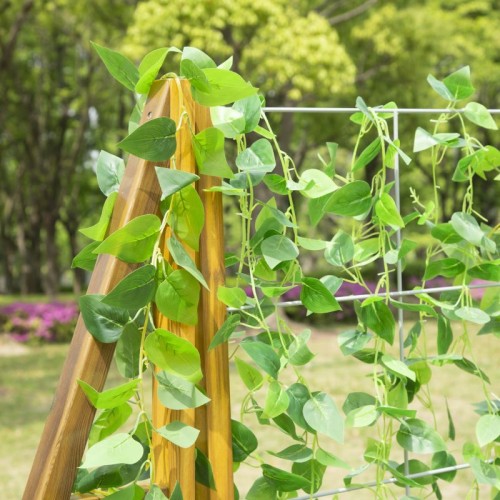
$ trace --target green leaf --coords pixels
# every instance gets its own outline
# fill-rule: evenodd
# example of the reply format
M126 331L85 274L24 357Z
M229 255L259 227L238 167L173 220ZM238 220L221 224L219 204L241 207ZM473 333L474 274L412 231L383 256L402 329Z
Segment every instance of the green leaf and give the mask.
M327 249L330 243L326 241L315 239L302 237L298 236L298 243L302 248L313 251L318 251Z
M264 183L269 189L271 192L282 195L286 195L288 193L288 189L286 183L286 179L280 175L274 174L268 174L263 178Z
M357 330L350 330L342 332L337 339L341 352L346 356L362 350L371 339L373 338L371 334Z
M405 379L407 378L413 381L416 381L416 376L415 372L408 368L408 366L402 361L398 360L387 354L384 354L381 358L382 364L391 372L397 376L402 377Z
M123 159L102 150L97 160L96 171L97 181L100 189L105 196L109 196L112 192L117 192L125 170L125 165Z
M93 251L99 246L100 242L98 241L94 241L87 245L73 258L71 266L73 268L79 268L84 269L89 271L93 271L97 259L97 255Z
M102 295L91 294L80 297L79 302L80 310L86 327L90 334L99 341L105 343L111 343L116 342L122 333L124 326L129 320L129 315L127 311L120 308L116 308L102 303Z
M487 129L498 130L498 126L496 125L495 121L486 107L481 104L474 102L468 102L464 109L464 114L467 119L473 123Z
M288 348L288 359L291 364L295 366L302 366L307 364L314 358L314 354L308 349L307 343L310 339L311 335L311 330L306 329L297 336L295 338Z
M480 448L496 440L500 435L500 415L487 414L480 417L476 425L476 435Z
M241 379L247 388L251 391L255 391L260 388L263 384L263 377L259 371L251 365L240 359L235 356L235 364Z
M275 269L280 263L294 260L299 255L299 251L297 247L290 239L283 235L273 235L264 240L261 245L261 250L266 262L271 269Z
M300 178L300 183L306 186L300 190L302 195L308 198L319 198L335 191L338 187L330 177L322 171L315 169L309 169L302 172Z
M202 92L210 92L210 85L206 76L202 69L189 59L182 59L180 65L180 69L181 75L188 79L193 87Z
M210 402L210 399L194 384L186 379L172 374L165 371L161 371L156 374L158 384L158 398L164 407L174 410L183 410L189 408L196 408Z
M205 279L190 256L179 241L172 235L167 242L168 249L176 264L186 270L190 274L202 285L209 291L208 285Z
M139 79L139 72L133 63L127 58L118 52L101 46L93 42L90 43L99 56L112 76L129 90L134 91L136 83Z
M467 274L472 278L476 278L488 281L496 282L500 282L500 261L497 261L489 263L483 263L479 265L473 267L467 270Z
M181 240L186 243L194 250L199 251L199 239L204 225L205 217L204 207L200 197L194 186L187 186L174 196L168 222L177 237Z
M273 149L271 143L266 139L259 139L248 148L242 151L236 158L236 164L239 169L245 172L252 173L268 173L274 170L276 162Z
M89 447L102 440L116 431L127 421L132 413L132 409L128 403L122 403L124 404L111 408L105 409L93 423L89 436L88 443Z
M174 421L169 424L154 430L160 435L177 446L184 448L188 448L194 445L200 431L180 421Z
M331 194L329 199L326 204L324 210L338 215L349 216L357 216L365 214L370 209L372 201L369 184L363 181L354 181L343 186Z
M179 482L176 482L175 485L174 489L171 494L170 500L183 500L183 496Z
M478 308L465 306L460 308L455 311L455 315L460 318L464 320L469 321L473 323L482 325L488 323L490 320L490 316L485 312Z
M336 467L348 469L352 468L348 464L331 453L323 449L319 448L316 453L316 459L322 464L328 467Z
M147 95L141 95L137 96L135 105L131 114L129 118L128 127L128 133L130 134L137 129L140 125L142 114L144 110L147 99Z
M326 313L341 310L340 306L326 286L319 280L315 278L306 277L302 279L302 287L300 297L300 299L305 307L313 313Z
M312 450L304 445L302 444L296 444L288 447L279 452L275 452L269 451L268 453L276 457L281 459L299 463L304 462L312 458Z
M276 379L281 368L280 359L272 347L262 342L251 339L245 339L239 344L243 349L252 359L255 363L273 378Z
M224 134L216 128L207 128L197 134L192 136L192 142L196 160L200 173L207 175L228 178L233 178L234 174L227 162L225 154L225 149Z
M495 243L487 238L481 229L475 218L471 215L463 212L457 212L452 215L450 223L455 231L465 240L477 246L485 246L489 251L494 252L496 248Z
M257 439L252 431L242 423L235 420L231 420L232 442L233 461L237 463L243 462L251 453L257 449L258 443Z
M288 407L289 403L289 398L287 393L285 389L276 381L271 381L267 393L263 411L262 418L274 418L280 415L285 412Z
M372 303L363 304L361 311L363 323L372 331L381 338L392 345L394 341L395 329L395 320L388 306L382 301L370 302Z
M195 471L195 481L215 491L216 490L215 479L214 479L212 467L208 458L199 448L196 448Z
M196 347L187 340L177 336L172 333L162 329L158 329L146 337L144 348L149 360L159 368L169 373L195 383L202 379L202 375L201 370L200 355Z
M198 322L198 307L200 292L200 286L197 280L190 275L186 270L180 269L172 272L166 278L158 287L155 297L155 302L160 312L165 316L173 321L189 325L196 325Z
M142 458L143 452L143 446L129 434L119 433L108 437L88 449L84 461L80 467L83 468L92 468L106 465L121 464L133 464Z
M442 81L438 80L433 76L429 74L427 78L427 81L430 85L440 96L449 101L453 101L454 100L454 96L453 95Z
M450 223L443 223L434 225L431 230L431 235L435 238L444 243L449 244L458 243L462 241L462 237L455 231Z
M471 468L478 483L483 484L487 484L493 486L496 490L500 490L500 474L498 471L498 465L494 464L489 464L488 462L481 460L477 457L472 457L467 461L469 461Z
M340 229L335 235L332 240L328 243L324 253L325 260L333 266L342 266L351 260L354 255L354 245L351 236Z
M153 50L144 57L139 66L139 71L140 77L135 87L135 91L140 94L146 94L148 93L162 66L169 52L173 51L180 52L179 50L174 47L168 48L164 47Z
M324 474L326 470L326 467L318 461L314 459L303 462L295 462L292 466L292 472L306 479L311 484L306 488L302 488L305 492L310 494L318 492L322 484Z
M360 392L353 392L348 395L343 405L342 409L346 415L358 408L362 407L376 404L376 399L371 395L366 393Z
M228 316L223 324L216 333L213 338L211 342L208 350L212 349L223 343L228 341L235 329L241 322L241 316L238 314L233 314Z
M368 145L362 152L356 160L352 168L352 172L355 172L365 167L378 155L381 150L381 141L379 137L378 137Z
M344 422L334 402L328 394L321 392L312 396L305 404L303 410L303 415L308 425L318 432L323 434L331 438L340 443L344 442Z
M419 312L423 312L429 316L436 317L438 316L435 310L430 306L425 304L413 303L404 302L391 299L390 304L399 309L410 311Z
M115 408L124 404L132 397L135 392L140 380L135 379L121 385L101 392L97 391L87 383L81 380L77 380L79 385L93 406L98 409L106 409Z
M156 285L155 277L156 273L156 268L152 265L145 265L132 272L124 278L102 299L102 303L107 305L126 309L136 311L146 306L153 298L155 293Z
M122 334L117 343L115 354L115 359L118 371L124 378L136 378L139 374L140 347L141 345L141 332L135 324L136 323L128 323L124 328Z
M247 134L255 130L259 123L261 116L261 101L258 95L252 95L252 96L236 101L233 105L234 109L241 112L243 115L245 120L245 124L243 132Z
M438 355L442 355L446 354L453 341L453 333L451 327L450 322L444 315L439 315L438 320L437 345Z
M452 258L446 258L434 262L430 262L426 268L423 279L425 280L429 280L437 276L451 277L455 277L461 274L465 269L465 265L460 261L456 259Z
M205 92L193 87L193 99L204 106L223 106L241 99L248 97L257 93L258 89L248 83L238 74L228 70L208 67L210 68L202 68L211 89L207 92Z
M384 224L396 228L404 228L405 226L404 222L400 215L395 202L391 196L386 193L382 193L380 199L376 202L375 207L375 212L380 221Z
M396 437L397 441L405 450L417 453L433 453L446 450L446 446L440 435L426 423L424 421L417 419L408 419L402 423Z
M176 148L176 140L175 136L176 130L176 124L172 119L165 117L159 117L146 122L140 126L133 132L117 144L118 146L127 152L138 157L146 160L155 162L168 160L174 153Z
M143 500L145 494L144 489L136 484L131 484L131 485L118 491L117 491L106 497L112 500Z
M294 491L298 489L306 489L310 487L310 482L302 476L288 472L267 464L262 464L261 466L264 477L268 479L279 491L288 492Z
M219 286L217 292L217 298L226 305L230 307L236 308L240 308L246 303L247 297L246 293L243 289L236 287L229 287Z
M187 186L199 180L199 176L192 173L163 167L155 167L156 173L162 193L161 200L163 200Z
M473 362L465 358L460 359L455 359L452 361L454 365L466 372L481 378L488 383L490 383L489 377Z
M94 225L87 228L83 228L79 230L82 234L91 239L95 241L102 241L104 238L108 229L112 216L113 210L118 194L117 192L112 192L107 198L103 206L99 221Z
M201 50L194 47L187 46L183 48L182 55L182 60L189 60L193 62L197 67L201 69L212 68L216 68L216 64L211 57Z
M345 423L347 427L364 427L369 426L375 422L378 417L378 413L377 409L375 405L368 405L366 406L362 406L352 410L347 415Z
M159 234L161 223L160 219L155 215L148 214L134 218L123 227L117 230L106 238L94 251L97 254L111 254L128 263L138 263L143 262L151 258L154 246Z
M145 500L168 500L168 497L165 496L159 486L153 484L150 488L144 499Z
M289 406L287 410L288 415L290 416L294 423L307 430L314 432L314 430L307 423L304 417L303 412L304 405L309 401L310 397L309 390L303 384L295 383L290 386L287 391L289 398Z
M277 500L277 489L274 483L264 477L260 477L255 481L247 494L246 499L249 500Z
M454 98L454 100L461 100L466 99L473 95L475 89L472 85L470 77L470 66L466 66L461 68L455 72L444 78L443 82Z
M221 106L210 107L210 115L213 126L223 133L224 137L234 139L243 133L245 128L245 119L242 112L232 108Z

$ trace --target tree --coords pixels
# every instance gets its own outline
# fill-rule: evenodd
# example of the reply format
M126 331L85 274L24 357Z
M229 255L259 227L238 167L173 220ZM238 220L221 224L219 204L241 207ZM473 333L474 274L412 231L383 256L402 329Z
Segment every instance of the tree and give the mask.
M56 0L42 4L27 1L10 2L1 23L4 29L11 26L0 56L4 102L0 114L0 198L3 209L0 221L1 256L8 291L58 293L61 273L59 243L64 231L74 252L76 248L76 230L84 215L80 201L82 193L92 173L89 165L90 153L110 139L114 142L117 131L123 128L123 95L120 90L110 88L103 74L97 71L98 59L90 50L89 39L93 37L111 38L121 34L136 2L112 2L102 5L97 1L90 2Z

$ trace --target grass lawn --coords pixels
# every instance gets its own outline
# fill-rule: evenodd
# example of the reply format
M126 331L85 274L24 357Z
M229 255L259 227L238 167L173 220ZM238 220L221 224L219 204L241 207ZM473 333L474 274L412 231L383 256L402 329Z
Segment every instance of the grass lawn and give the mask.
M38 347L30 347L14 352L5 345L0 345L0 480L2 500L16 500L20 499L51 401L67 349L67 345L46 345ZM437 425L443 436L447 434L447 423L445 402L447 398L457 431L457 440L448 442L448 449L455 457L458 463L462 463L461 449L464 441L474 439L474 424L477 419L470 404L484 399L479 379L451 365L435 370L430 386L436 409ZM310 348L317 355L305 373L312 386L331 393L340 409L348 392L355 391L371 391L372 382L368 378L371 368L353 359L344 357L338 349L335 332L345 330L346 326L332 328L333 332L315 331ZM354 468L363 464L362 454L367 437L375 434L375 427L365 429L346 429L346 445L325 441L324 446ZM492 380L491 392L498 394L500 390L498 382L498 360L500 356L500 345L492 335L474 338L474 348L478 362ZM244 422L254 429L260 442L265 444L262 448L277 451L291 444L285 435L270 428L258 429L254 424L252 416L247 416ZM471 480L471 472L461 470L452 484L440 482L444 499L459 499L466 498ZM235 476L241 492L245 492L259 474L259 470L248 466L242 466ZM234 415L239 414L239 402L244 394L244 389L232 365L231 374ZM346 471L339 469L331 469L324 481L324 488L343 487L342 478ZM357 492L343 494L342 497L354 499L374 498L373 492ZM414 406L427 421L431 421L430 413L415 401ZM117 374L113 367L108 383L112 386L118 382ZM373 468L359 478L361 482L373 479ZM427 463L431 460L429 455L419 455L414 457ZM413 495L423 498L428 491L413 490ZM480 498L489 498L488 489L481 491ZM404 496L404 490L395 487L397 497ZM401 457L391 456L395 460L401 461ZM288 464L272 461L279 466Z

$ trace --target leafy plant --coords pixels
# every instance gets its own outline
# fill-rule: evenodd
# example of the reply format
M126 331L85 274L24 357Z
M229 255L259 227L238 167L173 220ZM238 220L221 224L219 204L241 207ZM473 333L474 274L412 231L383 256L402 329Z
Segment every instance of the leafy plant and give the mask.
M468 103L463 109L456 106L474 93L467 67L440 81L429 76L429 84L447 101L449 111L436 120L432 132L417 129L414 152L430 151L434 175L448 150L464 153L452 181L468 183L462 211L441 222L439 198L423 203L413 189L414 211L402 215L391 193L396 154L407 166L412 161L388 132L395 103L372 109L359 97L351 120L360 127L349 170L342 176L336 169L337 144L329 143L330 160L299 173L290 157L281 149L267 117L257 89L230 70L231 60L219 65L198 49L158 49L145 56L138 69L122 55L95 45L109 72L125 87L145 95L169 52L181 53L180 77L190 80L194 100L211 108L213 126L191 137L200 174L224 178L221 185L210 189L237 199L241 229L240 254L227 256L227 264L235 269L236 280L232 287L220 287L216 296L232 310L208 349L231 340L237 370L248 391L241 406L240 419L232 421L234 468L248 462L263 472L248 492L247 499L285 499L301 490L311 495L319 490L328 467L347 467L337 454L350 428L374 426L376 437L369 440L364 456L366 464L344 476L346 486L363 470L372 469L377 482L374 492L378 499L392 495L382 481L387 474L397 478L397 485L418 488L428 485L439 499L439 480L451 477L429 475L426 481L415 481L404 476L404 465L394 459L397 444L406 452L431 455L431 463L409 460L410 473L456 464L434 422L428 423L409 406L416 397L434 414L429 387L432 369L449 364L481 378L485 400L477 427L478 445L466 444L463 457L470 461L477 482L499 487L499 468L488 460L498 439L499 412L488 387L489 379L476 362L469 337L470 323L481 325L480 334L498 333L498 299L488 291L477 305L467 286L474 277L498 282L498 232L474 210L473 176L486 177L498 169L500 154L493 146L484 146L466 132L465 120L493 130L496 122L480 104ZM88 331L101 342L117 342L117 363L127 382L101 393L81 382L81 388L100 413L92 430L89 448L74 488L79 492L117 488L148 477L154 458L150 453L152 432L183 448L194 445L199 430L177 421L156 430L145 409L142 386L147 367L155 365L159 401L168 408L180 410L211 403L198 384L203 377L199 353L190 342L155 326L151 313L153 305L170 320L188 325L197 324L199 293L207 284L188 252L197 250L204 210L193 185L199 176L179 171L172 158L176 145L175 131L181 126L167 117L131 127L132 131L120 144L125 151L156 163L171 159L171 169L155 168L162 191L162 216L143 215L105 237L122 168L120 161L103 152L98 172L99 184L107 198L100 221L84 233L94 240L74 261L88 270L97 254L107 253L140 266L105 296L87 295L79 302ZM309 385L303 369L315 356L308 348L309 330L296 334L278 313L278 302L292 290L300 290L300 300L310 314L324 314L342 310L335 296L344 283L365 291L369 298L354 303L357 326L338 337L340 351L372 366L373 394L348 393L341 412L329 394ZM438 298L417 289L418 302L408 302L393 294L393 277L400 263L418 245L400 236L402 230L413 224L427 227L435 241L427 250L426 269L421 286L439 275L453 280L458 291L442 293ZM293 197L304 196L313 226L328 214L345 218L347 230L337 232L331 241L307 238L298 223ZM245 423L249 417L283 432L292 444L270 454L292 463L288 471L267 463L255 435ZM419 317L404 342L405 356L397 359L393 347L397 335L394 310L411 311ZM322 252L332 271L321 278L304 274L298 258L303 251ZM438 318L437 357L427 349L426 321ZM140 411L130 432L114 434L131 416L129 398L134 398ZM362 270L375 262L382 268L375 285L366 280ZM256 186L264 182L273 195L266 202L257 199ZM364 168L377 159L378 169L369 182L361 178ZM200 459L205 483L212 487L209 463ZM462 134L445 131L453 118L461 122ZM173 262L166 262L159 248L164 236ZM225 139L234 143L235 161L226 158ZM146 498L164 498L153 482ZM453 421L450 412L448 439L454 439ZM142 499L133 483L125 491ZM451 327L461 325L462 333L455 337ZM267 320L274 312L275 327ZM181 498L178 487L171 497Z

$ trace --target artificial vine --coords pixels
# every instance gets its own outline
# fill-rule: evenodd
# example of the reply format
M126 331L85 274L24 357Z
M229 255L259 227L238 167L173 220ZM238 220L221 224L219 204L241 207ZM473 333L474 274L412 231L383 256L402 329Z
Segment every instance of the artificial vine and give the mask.
M170 51L181 55L179 76L169 72L165 78L190 80L194 100L210 108L213 127L191 135L199 173L224 178L216 189L236 201L241 233L240 253L226 256L226 265L235 276L234 286L220 287L216 295L231 311L209 348L231 340L231 357L248 392L243 399L239 419L232 422L235 469L247 463L263 471L246 496L250 500L295 498L300 490L311 496L320 490L327 467L349 468L338 454L346 428L375 426L365 452L363 466L349 471L343 480L348 486L358 474L372 467L377 484L373 489L376 498L395 497L383 480L395 476L398 485L441 498L438 481L453 479L453 475L435 475L424 481L405 477L409 474L457 464L435 422L426 423L410 405L415 397L432 411L430 372L435 367L451 364L481 378L484 396L476 429L477 443L466 443L462 455L471 465L476 481L500 490L500 473L494 454L500 431L499 407L489 388L489 378L479 367L471 347L471 323L482 325L479 334L498 334L499 296L487 290L480 305L474 302L467 286L474 277L499 283L498 227L492 228L474 208L474 175L485 179L500 166L500 152L470 136L464 120L495 130L497 125L484 107L471 101L462 109L457 106L474 93L467 67L440 81L429 76L429 84L447 101L450 111L436 120L432 133L418 128L413 152L430 151L434 199L426 203L412 190L414 210L403 216L392 196L391 172L397 155L408 165L411 160L389 134L395 104L372 109L359 97L351 120L360 126L351 163L344 173L336 165L337 144L327 143L330 159L318 167L298 172L291 157L281 150L256 89L231 70L231 59L218 66L208 55L194 48L160 48L146 55L138 69L120 53L93 45L113 77L134 93L146 95ZM200 177L178 170L173 157L176 147L175 133L189 116L183 112L178 123L164 117L137 124L145 99L139 98L131 119L128 136L119 144L124 151L155 163L170 160L170 168L155 167L162 192L162 216L142 215L106 237L124 165L121 159L102 151L97 164L97 180L106 198L99 223L81 232L93 240L74 260L74 265L91 270L98 254L110 254L126 262L141 265L105 296L87 294L79 302L87 330L100 342L117 342L116 360L119 371L129 381L100 393L81 380L79 384L92 404L101 411L91 431L89 447L75 483L75 491L119 498L124 488L136 499L145 495L137 482L150 479L149 499L166 498L152 478L152 433L156 433L180 447L194 446L199 430L177 421L156 430L145 408L144 373L154 365L160 403L175 411L211 403L198 384L202 378L199 353L190 342L156 326L152 314L153 305L170 320L189 325L197 324L200 289L208 285L188 252L196 250L203 223L203 205L193 185ZM330 313L342 309L335 296L343 281L360 284L371 297L355 304L357 326L339 335L340 351L372 366L373 394L357 392L347 395L342 415L331 397L309 384L302 370L314 357L308 346L310 330L295 334L279 312L278 301L290 290L299 286L302 305L312 314ZM418 300L408 301L394 294L395 266L417 248L416 242L396 236L411 224L430 231L434 243L427 249L423 283L437 275L452 279L460 289L437 297L417 292ZM442 222L436 173L451 148L463 153L452 180L467 185L462 211ZM245 423L250 417L281 430L290 439L290 446L271 454L292 464L287 470L268 464L258 445L258 438ZM303 236L294 202L296 195L305 197L312 225L331 215L350 221L328 241ZM394 354L397 308L419 316L406 336L404 360ZM305 251L322 252L332 272L322 277L304 275L298 256ZM430 354L426 323L438 321L437 355ZM362 271L379 263L380 271L375 291L371 290ZM413 454L432 456L428 464L411 457L406 471L396 445ZM380 167L370 181L362 180L365 167L375 160ZM266 202L258 200L256 187L263 182L272 194ZM129 432L115 432L132 418L131 401L136 404L135 420ZM164 236L173 262L166 262L159 247ZM234 142L234 159L226 159L226 140ZM448 132L450 120L459 120L462 133ZM454 439L453 419L449 411L449 440ZM179 486L171 494L171 499L183 498ZM268 319L273 313L277 323L272 328ZM181 210L188 199L191 212ZM454 338L452 328L463 328Z

